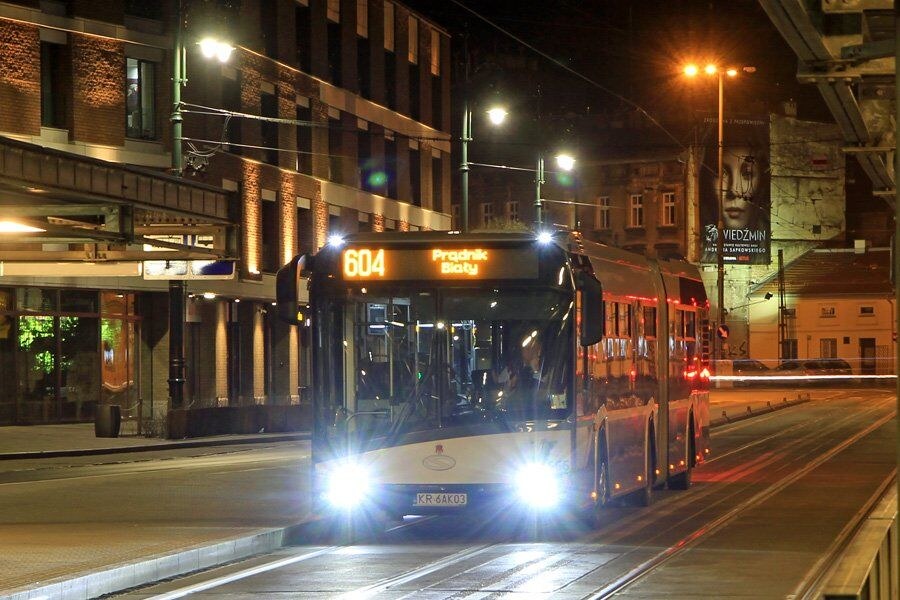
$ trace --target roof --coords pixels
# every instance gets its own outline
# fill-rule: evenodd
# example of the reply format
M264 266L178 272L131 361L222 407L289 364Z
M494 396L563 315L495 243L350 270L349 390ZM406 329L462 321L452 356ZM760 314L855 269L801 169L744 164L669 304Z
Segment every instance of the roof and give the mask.
M891 296L895 293L890 278L890 250L885 249L870 249L863 253L856 253L852 250L813 250L801 256L785 266L785 293L794 296L880 295ZM768 292L778 296L779 279L777 269L750 292L752 296L762 295Z

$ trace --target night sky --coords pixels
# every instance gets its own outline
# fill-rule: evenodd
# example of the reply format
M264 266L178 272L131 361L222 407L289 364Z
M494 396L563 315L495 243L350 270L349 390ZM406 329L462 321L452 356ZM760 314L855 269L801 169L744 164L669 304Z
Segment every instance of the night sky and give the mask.
M755 66L756 72L726 85L726 113L759 115L780 110L782 101L796 100L799 118L832 121L816 88L796 82L797 60L755 0L637 0L558 0L553 2L478 0L410 0L405 3L452 33L454 52L454 105L458 107L465 88L462 52L467 38L471 60L468 95L473 102L489 97L503 97L514 113L557 123L553 130L583 126L576 117L590 115L614 118L634 111L633 102L648 112L679 140L688 141L692 124L716 109L716 87L712 79L688 81L681 74L681 65L691 60L715 60L741 66ZM493 63L489 58L498 54L514 56L527 65L524 78L521 71ZM461 7L468 7L533 47L515 41ZM538 50L591 80L587 82L538 54ZM662 145L675 143L663 132L648 141Z

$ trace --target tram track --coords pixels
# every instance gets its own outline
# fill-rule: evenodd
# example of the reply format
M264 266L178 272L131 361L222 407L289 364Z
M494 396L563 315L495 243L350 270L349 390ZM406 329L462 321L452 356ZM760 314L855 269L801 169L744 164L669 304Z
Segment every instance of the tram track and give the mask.
M895 414L889 414L879 419L862 430L833 446L829 450L810 461L802 468L791 473L747 499L717 518L705 524L640 564L594 593L584 596L584 600L603 600L621 592L640 579L647 576L674 557L688 550L704 538L712 535L744 512L759 505L791 484L797 482L813 470L894 418Z

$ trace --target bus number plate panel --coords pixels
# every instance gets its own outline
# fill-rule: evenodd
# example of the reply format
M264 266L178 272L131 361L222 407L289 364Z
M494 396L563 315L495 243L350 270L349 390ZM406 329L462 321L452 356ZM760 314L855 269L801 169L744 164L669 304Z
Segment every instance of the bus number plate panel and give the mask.
M433 493L416 493L415 500L413 506L424 507L458 507L467 505L467 493L441 493L437 492Z

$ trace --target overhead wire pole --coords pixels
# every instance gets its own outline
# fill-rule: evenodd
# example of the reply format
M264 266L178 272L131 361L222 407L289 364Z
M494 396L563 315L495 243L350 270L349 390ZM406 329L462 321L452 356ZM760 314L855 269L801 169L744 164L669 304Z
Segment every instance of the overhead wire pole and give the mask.
M169 376L168 380L171 409L181 409L184 405L185 364L184 349L184 331L186 286L184 280L171 279L169 283ZM183 171L182 156L182 124L181 89L185 82L185 71L184 56L182 0L175 0L175 14L176 20L173 53L172 91L173 109L171 117L172 131L172 168L175 175L181 176Z
M723 70L718 68L718 123L717 176L719 183L717 202L717 219L716 226L717 236L716 249L717 271L717 319L719 329L725 325L724 292L724 226L723 215L724 193L723 160L723 126L724 104L724 85ZM722 336L716 336L716 359L724 359L724 342Z

